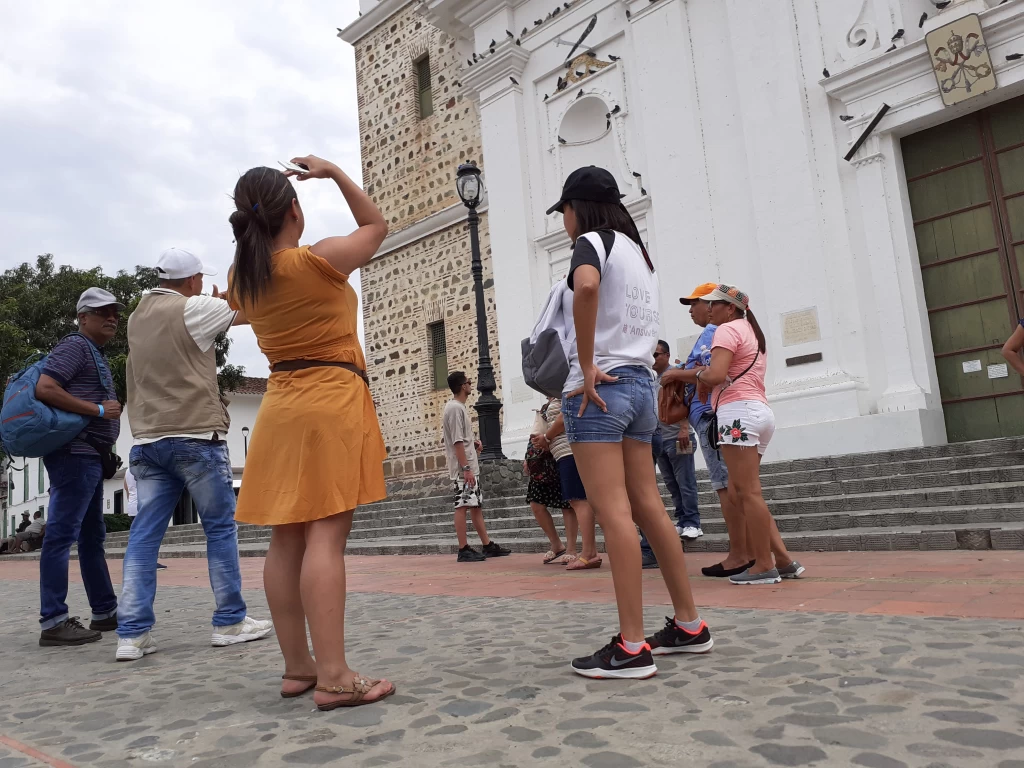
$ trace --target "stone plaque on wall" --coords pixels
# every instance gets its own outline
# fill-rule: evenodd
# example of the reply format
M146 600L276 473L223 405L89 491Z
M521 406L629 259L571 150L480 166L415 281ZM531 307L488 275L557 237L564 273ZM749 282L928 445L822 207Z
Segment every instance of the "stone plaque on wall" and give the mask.
M980 19L977 14L970 14L929 32L926 36L926 44L944 105L951 106L996 88L996 81L990 55L985 41Z
M783 346L788 347L813 342L820 341L820 331L817 314L816 306L808 309L782 314L782 326Z

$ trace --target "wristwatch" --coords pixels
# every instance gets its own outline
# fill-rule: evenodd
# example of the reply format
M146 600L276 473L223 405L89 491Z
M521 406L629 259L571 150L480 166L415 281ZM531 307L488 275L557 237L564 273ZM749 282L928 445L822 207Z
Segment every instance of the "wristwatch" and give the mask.
M461 469L463 472L470 471L471 471L471 466L469 465L465 465L467 466L462 466Z

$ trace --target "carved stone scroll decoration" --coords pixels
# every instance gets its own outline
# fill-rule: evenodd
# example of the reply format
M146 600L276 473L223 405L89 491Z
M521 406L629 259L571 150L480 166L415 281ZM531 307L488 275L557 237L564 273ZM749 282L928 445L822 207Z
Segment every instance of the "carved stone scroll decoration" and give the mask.
M851 17L850 27L838 44L838 53L843 60L849 62L863 57L873 50L879 47L879 36L877 28L873 22L865 18L865 10L869 0L861 0L860 4L854 3L850 5L856 8L856 15Z

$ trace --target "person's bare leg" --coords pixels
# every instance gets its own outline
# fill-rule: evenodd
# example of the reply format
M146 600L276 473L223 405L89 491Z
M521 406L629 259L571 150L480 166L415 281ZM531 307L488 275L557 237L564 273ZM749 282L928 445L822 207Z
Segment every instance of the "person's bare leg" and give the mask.
M483 546L486 546L491 542L487 533L483 515L482 508L478 506L470 509L470 514L473 526Z
M546 507L538 502L531 502L530 507L538 524L549 540L549 545L552 552L557 553L561 552L563 548L561 540L558 535L555 524L550 513Z
M466 516L467 508L462 507L455 509L454 518L454 524L460 549L466 547L468 543Z
M772 515L770 532L771 550L777 567L784 568L790 565L794 561L783 540L779 529L777 523ZM758 466L760 472L760 466L763 459L763 455L759 455Z
M571 503L576 516L582 539L582 549L581 556L588 561L598 558L598 554L596 541L595 518L594 512L587 500L575 500Z
M622 444L625 467L626 486L634 521L645 533L657 560L675 609L675 618L684 621L694 621L698 616L691 590L681 543L672 521L669 517L659 491L650 452L650 444L626 438Z
M609 556L622 638L629 642L643 642L645 638L643 620L641 552L627 494L622 443L573 443L572 450L591 505L604 533L606 550ZM651 464L649 443L646 447L647 462Z
M759 472L760 458L756 448L721 445L721 451L729 472L729 484L740 504L747 524L748 542L751 556L755 563L750 569L750 573L754 574L768 571L775 567L771 550L771 528L772 518L762 495Z
M305 524L300 524L272 526L271 538L264 566L264 588L274 625L276 636L284 658L286 675L315 676L317 672L315 661L309 652L306 628L306 620L300 593L300 578L305 547ZM297 693L307 688L308 683L283 679L281 693Z
M723 516L726 526L729 539L729 553L722 563L722 567L728 569L739 567L745 567L751 560L749 550L747 529L742 510L727 488L717 491L720 501Z
M344 620L346 597L346 582L344 552L353 517L352 510L315 521L306 524L306 542L300 578L300 588L302 603L305 608L315 655L319 686L352 686L355 673L347 664L345 656ZM389 691L392 684L383 679L366 694L365 699L369 701L375 700ZM352 697L347 694L332 694L316 691L313 699L318 705Z
M564 528L567 554L573 556L577 555L577 546L578 522L575 512L571 508L562 510Z

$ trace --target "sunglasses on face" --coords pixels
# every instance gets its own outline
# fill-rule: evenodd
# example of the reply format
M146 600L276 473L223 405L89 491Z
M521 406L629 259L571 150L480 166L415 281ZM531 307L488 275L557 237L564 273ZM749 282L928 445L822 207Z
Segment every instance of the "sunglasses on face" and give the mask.
M101 308L97 309L92 309L88 311L88 314L95 315L101 317L119 319L120 317L120 311L112 308Z

